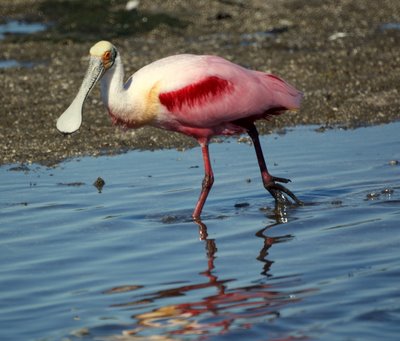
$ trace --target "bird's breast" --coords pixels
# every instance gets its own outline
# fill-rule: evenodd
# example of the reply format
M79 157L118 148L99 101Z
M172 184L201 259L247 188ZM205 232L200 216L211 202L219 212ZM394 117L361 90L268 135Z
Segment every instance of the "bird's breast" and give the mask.
M121 126L125 128L137 128L151 124L157 116L160 108L160 103L158 99L158 84L156 83L145 88L143 87L129 87L124 93L117 97L111 98L110 99L106 106L107 108L113 124Z

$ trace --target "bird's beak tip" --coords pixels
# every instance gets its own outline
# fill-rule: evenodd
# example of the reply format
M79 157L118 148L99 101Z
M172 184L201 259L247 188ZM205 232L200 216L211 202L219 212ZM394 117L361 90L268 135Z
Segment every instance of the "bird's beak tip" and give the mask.
M74 131L64 131L57 128L57 130L56 128L58 134L64 136L62 137L66 137L74 134L77 132L78 132L79 129Z
M70 135L78 131L81 125L81 119L75 119L77 118L70 115L64 115L66 116L61 116L57 121L56 127L58 132L63 135Z

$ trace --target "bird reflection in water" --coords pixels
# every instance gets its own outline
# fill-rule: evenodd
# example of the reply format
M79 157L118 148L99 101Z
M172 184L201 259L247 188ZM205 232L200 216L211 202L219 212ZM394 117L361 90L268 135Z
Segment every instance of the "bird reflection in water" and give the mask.
M147 304L151 304L166 298L186 296L190 292L206 289L214 288L216 294L204 297L197 301L189 301L184 303L164 305L151 311L131 316L136 322L131 329L125 329L121 335L108 338L108 340L135 340L140 339L153 340L178 340L180 335L190 335L192 339L202 340L212 335L223 335L234 329L250 329L257 323L274 320L280 316L279 310L288 304L300 301L301 297L312 290L302 290L289 293L279 289L276 283L272 284L263 283L230 289L227 284L235 279L221 279L215 273L215 260L218 249L214 239L208 238L207 227L204 223L198 221L200 239L204 242L207 259L207 268L201 273L207 280L201 283L181 286L170 289L157 291L140 300L116 305L120 307L126 307ZM268 230L277 225L281 224L281 220L277 219L274 223L258 231L255 235L263 240L263 245L256 259L263 264L261 275L270 276L269 270L274 261L268 260L269 249L275 244L290 241L294 236L287 235L271 237L266 234ZM125 291L114 288L108 292ZM292 281L293 277L287 280Z

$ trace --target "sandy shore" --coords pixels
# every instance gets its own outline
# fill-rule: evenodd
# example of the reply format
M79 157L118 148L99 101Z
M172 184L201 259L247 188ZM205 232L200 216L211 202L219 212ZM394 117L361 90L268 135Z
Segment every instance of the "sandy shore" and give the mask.
M272 72L283 77L306 94L300 112L286 114L259 125L263 132L304 124L315 124L323 128L337 126L349 128L395 121L400 117L400 2L396 0L342 0L336 1L308 0L242 1L238 0L210 1L141 1L137 10L130 12L125 11L125 1L93 1L90 6L82 2L18 0L1 5L3 23L9 20L24 20L49 24L48 30L28 35L7 35L1 40L0 59L35 62L33 67L0 68L0 95L2 105L0 115L0 164L37 162L51 165L68 157L114 153L130 149L185 148L195 145L191 139L178 134L147 128L125 132L113 126L101 102L98 87L91 94L85 106L83 125L78 133L67 137L60 135L55 128L55 121L73 99L79 87L87 66L89 48L98 40L109 39L120 49L127 76L149 62L165 56L180 53L217 54L249 68Z

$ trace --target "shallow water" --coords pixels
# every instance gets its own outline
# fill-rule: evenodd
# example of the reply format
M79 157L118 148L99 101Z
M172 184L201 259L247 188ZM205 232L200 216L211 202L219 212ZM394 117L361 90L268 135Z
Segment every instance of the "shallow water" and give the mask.
M22 35L35 33L43 31L47 29L47 25L41 23L33 22L28 22L13 20L9 20L4 23L0 25L0 40L4 39L8 35ZM0 60L0 69L4 69L18 67L31 68L44 62L32 61L20 61L13 59L9 59L5 60Z
M252 146L232 140L210 146L216 181L204 210L203 225L196 225L189 218L200 188L203 170L199 148L182 152L171 150L148 152L133 151L119 156L87 157L68 161L53 169L35 165L24 166L10 165L0 167L0 254L0 322L1 340L245 340L317 339L322 340L395 340L399 335L400 303L399 277L400 273L400 176L399 123L352 130L330 130L318 134L313 127L300 127L280 135L262 136L262 142L272 174L293 179L288 187L308 204L301 207L288 207L279 218L274 215L272 199L262 187ZM101 193L92 185L98 176L106 181Z
M0 69L3 69L17 67L31 68L39 64L38 62L28 61L19 61L12 59L8 59L10 60L0 60Z
M4 39L5 35L16 34L28 34L35 33L43 31L47 29L47 25L37 22L28 22L13 20L9 20L4 23L0 25L0 39Z

